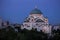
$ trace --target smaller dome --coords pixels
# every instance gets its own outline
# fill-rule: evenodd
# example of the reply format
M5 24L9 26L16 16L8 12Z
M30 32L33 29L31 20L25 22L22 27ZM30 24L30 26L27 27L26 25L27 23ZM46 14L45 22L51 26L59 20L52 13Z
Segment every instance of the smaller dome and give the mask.
M35 8L35 9L31 11L31 14L42 14L42 13L39 9Z

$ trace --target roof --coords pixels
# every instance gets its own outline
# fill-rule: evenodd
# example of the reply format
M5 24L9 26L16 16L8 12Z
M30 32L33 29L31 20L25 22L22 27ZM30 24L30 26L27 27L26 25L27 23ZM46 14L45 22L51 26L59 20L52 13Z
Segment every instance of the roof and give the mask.
M29 22L30 18L29 18L25 20L23 21L25 22Z
M31 11L31 14L42 14L42 13L39 9L35 8L35 9Z

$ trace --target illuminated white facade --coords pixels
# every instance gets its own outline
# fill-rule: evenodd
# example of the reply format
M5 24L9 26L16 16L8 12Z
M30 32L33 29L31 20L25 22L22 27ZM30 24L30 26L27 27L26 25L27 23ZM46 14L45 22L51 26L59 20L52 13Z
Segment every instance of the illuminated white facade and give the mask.
M48 18L44 17L41 11L36 8L33 10L32 11L29 16L25 19L23 25L22 24L21 29L25 29L24 28L28 30L31 30L33 27L33 29L37 29L37 31L40 31L41 30L46 33L51 33L51 27L48 22Z

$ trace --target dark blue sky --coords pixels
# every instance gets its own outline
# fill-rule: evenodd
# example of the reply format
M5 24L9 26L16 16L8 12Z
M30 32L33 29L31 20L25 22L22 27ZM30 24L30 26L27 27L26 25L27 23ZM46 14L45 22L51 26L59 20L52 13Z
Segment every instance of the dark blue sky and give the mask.
M60 22L60 0L0 0L0 16L1 16L3 20L8 20L13 23L22 23L26 17L30 14L31 10L33 10L36 4L38 6L38 10L39 8L43 13L43 15L48 17L50 25L51 24L59 24Z

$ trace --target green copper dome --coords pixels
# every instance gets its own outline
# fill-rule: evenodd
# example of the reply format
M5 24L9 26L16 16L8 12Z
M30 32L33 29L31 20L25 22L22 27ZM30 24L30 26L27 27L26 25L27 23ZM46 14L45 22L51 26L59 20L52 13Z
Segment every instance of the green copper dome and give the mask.
M42 14L42 13L39 9L35 8L35 9L31 11L31 14Z

